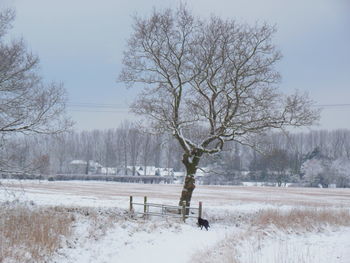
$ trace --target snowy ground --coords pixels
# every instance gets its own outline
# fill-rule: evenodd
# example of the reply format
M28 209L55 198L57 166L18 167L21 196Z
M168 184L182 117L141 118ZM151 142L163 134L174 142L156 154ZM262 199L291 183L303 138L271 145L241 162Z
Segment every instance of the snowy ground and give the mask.
M225 237L226 229L220 226L214 227L208 232L202 231L190 225L186 225L175 222L171 223L163 221L159 222L125 222L113 228L100 238L94 239L86 237L85 224L79 224L78 234L85 237L79 240L77 244L70 249L65 248L54 258L52 262L62 262L66 263L85 262L97 263L108 262L114 262L133 263L140 262L151 263L162 262L175 263L188 262L188 257L199 247L206 247L214 244Z
M232 237L246 231L251 227L247 223L259 209L278 209L287 210L297 207L316 207L320 209L350 209L350 189L320 189L216 186L198 186L194 193L192 205L196 206L198 201L203 201L205 217L210 220L211 226L209 231L200 230L192 219L183 224L179 219L166 219L153 217L149 220L130 218L127 213L130 195L135 196L133 200L142 202L142 196L147 195L150 202L176 205L181 189L180 185L160 185L126 184L110 182L94 182L70 181L62 182L2 180L0 188L0 202L15 200L22 202L32 201L39 206L79 207L99 211L117 211L122 215L109 225L105 221L103 214L93 220L83 214L78 214L74 226L74 235L63 242L61 247L53 258L50 263L93 263L127 263L150 262L154 263L217 262L214 257L206 257L206 253ZM240 262L252 263L259 262L279 263L288 262L333 262L350 263L350 228L329 226L318 233L314 231L302 233L269 232L260 242L253 238L239 244ZM237 263L228 257L226 262Z
M254 247L248 245L248 250L245 254L245 258L246 262L281 262L298 263L302 262L333 263L346 263L350 262L350 228L344 228L337 231L330 230L326 230L322 233L313 233L302 235L286 235L283 233L275 235L272 239L268 240L261 249L252 251Z
M38 204L45 205L62 205L98 207L118 207L127 208L130 194L138 200L142 201L144 195L148 196L149 200L172 204L177 203L182 187L181 185L147 184L136 184L93 181L58 181L54 182L25 180L20 181L14 180L0 180L0 183L6 187L8 193L2 189L0 193L0 200L7 200L10 198L19 198L23 200L35 200ZM350 207L350 189L333 189L258 187L226 186L210 186L198 185L194 192L192 203L194 205L201 201L208 207L231 208L240 210L245 209L248 211L255 209L278 207L312 206L325 207Z

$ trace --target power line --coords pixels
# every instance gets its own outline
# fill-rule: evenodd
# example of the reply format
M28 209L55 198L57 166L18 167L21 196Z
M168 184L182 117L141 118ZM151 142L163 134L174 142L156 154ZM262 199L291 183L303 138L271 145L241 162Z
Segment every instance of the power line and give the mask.
M331 107L349 107L350 105L350 104L345 103L343 104L325 104L315 105L315 107L322 107L320 108L326 107L324 108Z
M67 106L69 107L86 108L112 108L116 109L125 108L125 106L123 107L122 105L114 104L95 103L68 103Z
M85 102L83 103L68 103L67 106L70 107L92 108L107 108L122 109L126 107L119 104L100 103L89 102ZM349 107L350 105L350 103L336 103L334 104L323 104L313 105L313 107Z
M85 112L100 113L100 112L103 113L115 113L128 112L129 109L125 109L113 110L90 110L88 109L86 110L72 109L69 111L74 112Z
M73 103L68 103L67 106L71 112L78 112L99 113L126 113L130 109L126 106L124 106L120 104L102 103L90 102L71 102Z
M70 110L68 111L77 112L102 113L115 113L128 112L129 108L120 104L103 103L87 102L73 102L67 104L68 108L70 108ZM336 107L344 108L349 107L350 107L350 103L337 103L333 104L323 104L313 105L313 107L316 107L324 109L336 109Z

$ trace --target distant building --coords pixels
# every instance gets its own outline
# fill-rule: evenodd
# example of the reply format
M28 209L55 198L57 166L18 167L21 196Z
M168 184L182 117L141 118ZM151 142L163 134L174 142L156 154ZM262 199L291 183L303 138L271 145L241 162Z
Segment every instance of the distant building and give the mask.
M174 182L177 183L183 183L184 181L184 177L185 179L186 172L174 172Z
M106 175L117 175L118 169L119 168L113 167L101 167L101 174Z
M143 176L174 176L174 173L173 168L163 168L152 166L142 166L136 165L138 166L127 166L127 169L128 175ZM123 172L123 170L120 171Z
M69 165L69 169L70 173L75 174L101 174L101 169L102 171L103 166L97 162L96 162L92 160L87 161L81 160L72 160Z
M201 167L203 168L198 168L195 175L195 179L198 184L201 184L203 181L204 177L208 176L210 171L210 168L206 167ZM184 171L182 172L173 172L174 179L176 183L183 183L186 175L186 172Z
M138 166L117 167L105 167L96 161L90 160L88 162L83 160L72 160L69 165L69 172L72 174L96 174L107 175L130 176L151 176L170 177L174 177L174 168L164 168L152 166L144 166L136 165Z

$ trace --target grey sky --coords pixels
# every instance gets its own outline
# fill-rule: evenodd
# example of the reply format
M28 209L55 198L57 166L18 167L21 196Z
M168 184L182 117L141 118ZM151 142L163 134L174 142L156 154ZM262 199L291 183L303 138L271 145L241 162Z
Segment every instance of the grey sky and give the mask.
M122 53L131 30L132 14L149 15L153 7L176 7L178 2L163 0L136 1L88 0L62 0L58 1L48 0L0 0L0 6L16 7L17 17L12 35L16 37L23 36L31 50L40 56L43 75L47 81L63 81L68 92L70 104L69 112L77 123L76 129L114 128L128 116L125 110L137 93L136 89L128 90L115 81L121 68ZM283 91L290 92L296 89L307 92L319 104L350 104L350 0L344 0L263 0L219 0L213 1L187 0L187 4L197 15L206 16L213 14L229 18L235 18L242 22L266 21L277 26L278 30L274 41L282 51L284 58L278 65L283 78L280 86ZM319 128L333 129L338 128L350 128L350 105L324 108ZM85 108L74 106L78 103L114 104L121 108Z

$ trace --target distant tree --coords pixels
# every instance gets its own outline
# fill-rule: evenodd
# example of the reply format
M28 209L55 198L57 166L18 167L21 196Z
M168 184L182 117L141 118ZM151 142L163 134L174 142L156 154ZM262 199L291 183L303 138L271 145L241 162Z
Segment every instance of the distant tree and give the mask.
M81 158L85 161L86 165L85 170L85 174L88 175L90 170L90 160L93 160L92 143L91 136L92 138L91 133L87 132L88 131L83 131L80 136L80 155L84 158Z
M346 158L343 158L345 157L334 160L332 163L332 169L334 173L337 187L350 187L350 160Z
M114 133L114 132L111 128L104 133L104 144L105 152L104 150L105 155L104 160L105 158L105 165L108 167L115 167L117 164L117 152L115 139L114 137L116 136Z
M316 160L324 159L325 157L322 153L319 147L315 147L312 151L306 154L304 158L305 160L318 159Z
M50 169L50 158L47 154L40 156L34 162L37 167L38 172L39 170L40 175L49 175Z
M183 149L182 161L186 169L186 175L180 201L185 201L189 206L195 185L194 177L203 154L214 154L220 152L227 141L235 141L242 144L252 145L251 135L262 133L274 128L309 125L318 119L318 112L310 107L312 103L307 96L296 93L285 97L275 88L281 77L274 67L282 56L272 43L272 37L276 29L266 24L251 26L215 17L208 19L201 19L194 16L182 6L175 11L168 9L161 11L154 10L151 16L147 18L136 17L133 26L134 31L128 42L128 47L124 54L124 67L119 79L130 85L139 84L145 87L132 106L133 112L149 117L152 127L160 132L169 131L177 140ZM202 134L191 133L191 130L197 130L202 126Z
M237 171L241 171L242 167L242 163L240 154L239 149L239 145L240 144L236 143L234 145L234 153L232 161L232 168Z
M132 124L128 132L127 139L128 137L128 144L130 155L130 163L132 167L132 175L135 176L136 174L136 167L138 164L140 157L140 151L142 140L142 138L139 130Z
M161 167L162 150L163 140L162 136L156 136L154 139L153 151L154 153L154 163L155 167Z
M130 153L129 154L128 141L128 135L129 123L127 122L122 122L118 129L117 130L117 139L118 149L120 149L120 151L118 151L118 155L120 155L120 159L123 167L124 169L124 174L127 175L128 175L128 164Z
M144 168L144 175L146 176L148 171L147 170L147 166L149 166L151 161L151 156L153 155L151 152L152 137L151 134L141 134L141 141L142 139L141 145L139 145L140 150L141 154L141 158L142 164Z
M288 177L287 170L289 167L289 158L288 154L286 150L278 149L272 149L269 153L264 156L264 160L266 164L266 166L270 172L274 180L277 182L278 186L280 186L288 181Z
M54 147L50 151L45 154L50 154L55 158L51 158L57 160L57 168L55 172L62 174L62 173L67 172L69 162L72 161L72 157L73 153L72 148L76 144L73 144L71 138L71 134L60 134L56 135L52 138L51 147Z
M304 181L312 186L316 186L320 185L325 188L328 188L329 184L336 183L334 171L332 168L332 164L331 160L327 159L318 159L314 158L304 162L301 168L301 170L304 174L303 179Z

